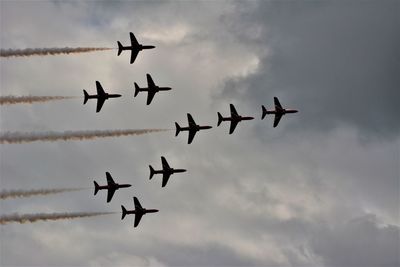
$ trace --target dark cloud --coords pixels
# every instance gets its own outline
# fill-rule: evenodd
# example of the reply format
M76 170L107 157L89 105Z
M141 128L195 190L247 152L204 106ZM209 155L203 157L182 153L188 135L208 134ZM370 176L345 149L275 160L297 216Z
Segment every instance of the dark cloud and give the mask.
M325 229L319 233L315 238L311 240L311 245L316 254L322 256L325 266L345 266L350 267L363 266L367 267L380 266L394 267L400 265L399 251L400 243L400 227L392 225L379 226L377 219L374 215L370 214L355 219L341 226L330 229Z
M227 81L223 97L246 99L258 108L261 104L273 105L272 96L279 96L283 104L300 110L297 122L293 122L293 127L324 130L345 124L357 127L364 136L370 135L384 137L396 136L400 129L398 121L400 92L400 36L398 32L400 24L400 1L362 1L340 2L328 1L318 2L314 1L302 2L279 2L261 1L256 9L243 9L241 19L232 24L232 30L236 31L242 41L250 40L259 47L268 49L267 55L262 60L258 72L243 79Z

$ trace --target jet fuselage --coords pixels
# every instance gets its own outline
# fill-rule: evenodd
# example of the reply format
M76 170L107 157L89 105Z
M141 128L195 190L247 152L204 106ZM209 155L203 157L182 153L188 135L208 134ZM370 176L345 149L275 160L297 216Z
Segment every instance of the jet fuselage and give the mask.
M189 127L189 129L193 128L197 131L202 130L210 129L213 127L211 126L203 126L195 125L197 126L192 127L194 126Z
M267 111L267 114L283 114L296 113L298 112L298 110L290 109L283 109L281 110L277 110Z
M155 213L159 211L160 210L154 209L137 209L133 210L127 210L123 212L126 214L136 214L140 213L142 214L151 213Z
M155 87L139 88L139 91L152 91L156 92L163 91L168 91L173 89L170 87L165 87L153 86Z
M151 49L155 48L155 46L149 45L143 45L139 44L138 46L123 46L119 49L122 50L137 50L139 51L147 49Z
M188 171L185 169L177 169L171 168L170 172L173 173L182 173Z
M110 94L106 93L105 95L88 95L88 97L86 98L90 99L94 99L103 98L107 99L112 98L117 98L123 96L120 94Z
M201 130L211 129L213 127L211 126L204 126L194 125L196 126L181 127L180 126L179 131L191 131L193 130L197 132Z
M155 47L156 46L148 45L140 45L140 50L149 49L154 49Z
M223 116L222 121L238 121L249 120L253 120L254 118L255 117L245 116L240 116L236 117L224 117Z
M185 169L177 169L171 168L169 169L157 170L151 171L155 174L161 174L168 173L166 174L182 173L188 171Z
M117 188L115 189L123 188L127 188L132 186L129 184L116 184L114 185L109 185L99 186L98 189L101 190L112 188Z

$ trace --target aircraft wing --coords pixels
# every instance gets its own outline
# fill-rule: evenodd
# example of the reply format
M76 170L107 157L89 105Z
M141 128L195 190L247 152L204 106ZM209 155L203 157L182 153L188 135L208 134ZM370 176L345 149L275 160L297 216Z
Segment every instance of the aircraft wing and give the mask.
M197 131L192 128L190 128L188 134L188 144L191 144Z
M162 187L166 187L165 186L167 183L171 175L170 173L165 173L164 171L162 182Z
M107 200L107 202L110 202L116 190L115 187L108 187Z
M140 51L132 49L131 52L130 64L134 63L135 60L139 52Z
M115 185L115 183L110 173L108 172L106 172L106 174L107 182L108 186L113 185Z
M100 96L104 96L106 94L99 81L96 81L96 85L97 95Z
M273 127L276 127L279 123L280 119L282 118L282 114L280 113L276 113L275 116L274 120L274 124Z
M142 209L142 207L139 201L135 196L134 198L134 202L135 210L137 209L141 210L139 209Z
M148 93L147 99L147 103L145 104L149 105L154 97L155 95L155 91L154 91L149 88Z
M161 158L163 169L164 170L170 169L170 167L166 159L164 159L166 158L162 156Z
M96 81L96 87L98 99L97 97L97 103L96 112L99 112L101 109L106 99L105 96L106 94L99 81Z
M150 74L146 74L148 86L149 90L151 87L155 87L155 84Z
M233 104L230 104L231 117L238 117L239 116Z
M234 131L239 121L235 120L232 120L230 125L230 129L229 134L232 134Z
M283 109L277 97L274 97L274 102L276 111L277 110L282 110Z
M187 115L189 127L194 126L196 126L196 124L194 120L190 114L188 113Z
M136 38L135 39L135 35L131 32L130 31L130 36L131 44L132 46L136 46L139 45L139 44Z
M99 112L101 109L106 99L104 98L98 98L97 103L96 112Z
M141 219L143 215L143 213L135 213L134 227L137 227L140 222Z

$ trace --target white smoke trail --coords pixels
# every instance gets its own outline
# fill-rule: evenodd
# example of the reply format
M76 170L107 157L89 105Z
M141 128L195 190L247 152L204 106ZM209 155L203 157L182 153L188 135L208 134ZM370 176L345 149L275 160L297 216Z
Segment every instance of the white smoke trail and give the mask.
M99 51L110 50L114 48L108 48L102 47L98 48L92 47L82 47L72 48L66 47L64 48L38 48L16 49L1 49L0 52L0 57L14 57L33 56L38 55L36 56L54 55L63 54L84 53L96 51Z
M0 96L0 105L7 105L25 103L31 104L37 102L46 102L55 100L59 100L76 98L78 97L74 97L70 96L71 97L63 96Z
M34 196L45 195L61 193L65 192L69 192L83 190L86 188L61 188L59 189L48 189L28 190L4 190L0 192L0 199L15 198L29 197Z
M18 213L7 215L0 215L0 224L4 224L13 223L13 222L22 224L27 223L31 223L39 221L56 220L62 220L79 218L88 217L100 216L101 215L115 214L117 212L78 212L74 213L54 213L48 214L44 213L32 214L16 214Z
M25 143L29 142L42 141L48 141L52 142L61 140L65 141L74 140L89 140L97 138L114 137L134 135L141 135L154 132L169 131L166 129L140 129L136 130L132 129L127 129L123 130L85 131L76 131L54 132L45 132L41 133L29 132L8 132L0 134L0 144L6 144L4 143L14 144Z

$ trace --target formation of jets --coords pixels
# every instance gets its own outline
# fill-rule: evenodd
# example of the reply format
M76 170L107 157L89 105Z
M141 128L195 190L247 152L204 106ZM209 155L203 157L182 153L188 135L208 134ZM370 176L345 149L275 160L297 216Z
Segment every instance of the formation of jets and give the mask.
M163 91L168 91L172 89L171 87L160 87L155 84L150 74L146 74L148 87L140 88L136 81L134 84L135 88L134 97L138 96L139 92L147 92L147 100L146 104L150 105L156 93ZM230 117L223 117L220 112L216 112L218 116L217 127L224 121L230 122L229 134L233 133L240 121L254 120L254 117L248 116L240 116L234 105L230 103ZM123 188L131 187L131 184L119 184L114 181L110 173L106 171L107 185L101 186L94 180L94 196L101 190L107 190L107 202L111 201L116 190ZM196 124L191 114L187 113L188 127L182 127L175 121L176 132L174 136L178 136L181 131L188 131L188 144L191 144L197 132L204 130L211 129L213 126L203 126ZM157 171L149 164L150 174L150 180L157 174L162 174L162 187L166 186L171 175L175 173L181 173L186 172L186 169L175 169L170 166L164 156L161 157L162 169ZM97 99L96 113L100 111L105 101L110 98L117 98L122 96L119 94L109 94L104 91L99 81L96 82L97 95L89 95L84 89L84 105L90 99ZM261 121L269 114L275 115L273 127L277 127L283 115L290 113L296 113L299 111L292 109L286 109L282 107L277 97L274 97L275 110L268 110L262 104L262 112ZM156 48L155 46L139 44L132 32L130 32L131 46L123 46L118 40L118 56L125 50L131 50L130 64L133 64L140 50ZM157 213L158 209L149 209L143 208L137 198L133 197L135 210L128 210L121 204L122 214L122 220L129 214L135 214L134 227L138 226L141 220L142 216L148 213Z
M98 195L97 194L99 190L107 190L107 203L111 201L114 195L115 191L121 188L126 188L131 187L131 184L119 184L114 181L110 173L106 172L107 185L101 186L95 181L93 181L94 185L94 195ZM155 174L162 174L162 187L166 186L171 175L175 173L182 173L188 171L185 169L175 169L170 167L165 157L161 157L162 166L162 170L154 170L151 165L149 165L150 171L150 181ZM143 209L138 199L134 196L134 202L135 210L127 210L121 205L122 211L122 220L128 214L135 214L134 227L137 227L140 221L142 216L147 213L151 213L158 212L158 210L152 209Z

